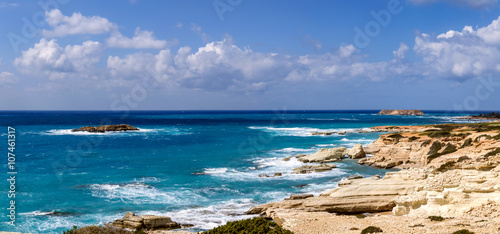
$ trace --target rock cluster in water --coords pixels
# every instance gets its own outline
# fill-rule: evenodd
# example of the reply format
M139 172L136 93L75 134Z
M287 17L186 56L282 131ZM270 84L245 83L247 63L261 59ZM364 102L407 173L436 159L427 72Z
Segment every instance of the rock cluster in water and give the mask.
M82 127L77 129L73 129L72 132L83 132L100 133L107 132L126 131L138 131L139 129L135 127L126 124L123 124L119 125L104 125L95 127L91 126Z
M380 115L424 115L424 113L420 110L382 110L377 114Z

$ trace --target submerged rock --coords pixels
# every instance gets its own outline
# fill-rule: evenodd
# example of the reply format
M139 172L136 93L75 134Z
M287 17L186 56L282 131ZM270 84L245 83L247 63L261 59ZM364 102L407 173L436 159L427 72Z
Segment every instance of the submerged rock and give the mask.
M139 129L135 127L126 124L123 124L119 125L104 125L95 127L91 126L82 127L77 129L73 129L72 132L83 132L100 133L107 132L112 131L110 132L117 131L138 131Z

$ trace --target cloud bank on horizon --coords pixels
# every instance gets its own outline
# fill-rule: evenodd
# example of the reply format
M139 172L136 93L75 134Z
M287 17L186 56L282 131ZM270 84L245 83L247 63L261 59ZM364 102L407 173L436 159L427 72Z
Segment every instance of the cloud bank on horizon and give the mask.
M260 51L249 46L239 45L229 31L219 40L210 40L210 36L196 23L190 23L187 27L203 41L203 45L194 48L176 37L166 38L155 36L155 32L136 26L132 36L127 36L121 31L124 26L100 15L86 15L79 12L64 12L58 9L45 10L45 20L48 26L40 31L41 38L10 61L16 71L2 71L0 66L0 87L14 86L27 77L39 78L39 83L58 83L57 88L65 87L60 84L77 84L89 89L110 89L133 85L144 76L152 76L163 84L163 89L181 88L193 90L214 92L259 93L286 86L308 82L347 82L351 80L372 83L388 82L395 79L410 80L430 80L441 79L460 83L482 76L495 75L500 74L500 16L481 26L462 25L462 30L450 29L439 32L416 32L413 41L401 41L392 46L392 58L376 60L370 58L370 54L352 44L347 44L324 52L322 43L308 35L302 41L311 44L315 52L300 55L283 51L274 52ZM462 0L458 1L438 0L407 0L416 5L423 5L441 2L452 3L482 9L492 9L498 4L498 0ZM179 22L170 22L180 29L186 26ZM76 43L75 37L79 38L80 42Z

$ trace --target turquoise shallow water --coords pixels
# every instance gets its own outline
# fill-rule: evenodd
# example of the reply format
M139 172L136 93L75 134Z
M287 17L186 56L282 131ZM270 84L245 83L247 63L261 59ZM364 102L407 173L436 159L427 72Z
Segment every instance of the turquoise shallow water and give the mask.
M258 204L280 200L294 193L309 193L318 194L327 189L335 188L338 181L352 174L367 176L384 173L386 171L358 165L354 160L347 160L337 163L338 168L328 172L299 175L291 174L292 169L302 164L294 160L285 162L280 159L291 155L312 153L323 147L351 146L358 143L366 145L377 139L379 133L348 133L352 130L382 125L412 125L459 122L455 117L464 113L430 112L425 116L379 116L373 111L266 111L220 112L213 111L167 112L133 112L126 116L110 112L0 112L0 137L7 143L7 125L16 128L16 164L18 173L16 179L16 227L7 225L7 217L10 198L6 197L9 190L6 158L3 164L4 181L1 185L0 204L3 211L0 230L45 233L61 233L75 225L102 224L121 217L128 211L143 214L167 215L177 222L194 224L193 230L205 230L222 224L230 220L246 218L243 212ZM108 124L126 123L140 128L139 132L128 132L95 134L85 133L72 133L70 129L103 123ZM345 130L347 135L311 136L310 131ZM282 177L260 179L259 174L269 173L282 172Z

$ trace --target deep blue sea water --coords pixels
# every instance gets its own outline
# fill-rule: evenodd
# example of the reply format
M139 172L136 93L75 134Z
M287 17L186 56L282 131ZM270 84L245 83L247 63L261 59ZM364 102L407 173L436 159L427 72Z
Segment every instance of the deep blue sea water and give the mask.
M292 169L302 164L293 159L287 162L280 160L291 155L312 153L323 147L351 146L358 143L366 145L377 139L379 133L348 133L352 130L382 125L414 125L459 122L455 117L466 113L428 112L426 116L378 116L375 111L199 111L174 112L158 111L132 112L126 116L111 112L72 112L50 111L46 112L0 112L0 137L5 143L0 149L5 155L2 163L0 205L2 212L0 230L39 233L61 233L75 225L103 224L122 217L128 210L138 214L168 215L176 222L194 224L193 230L204 230L223 224L228 221L250 217L242 214L251 207L266 202L277 201L296 193L309 193L318 194L328 189L335 188L338 181L352 174L367 176L378 174L382 175L387 171L358 165L354 160L347 159L337 163L338 168L328 172L301 175L291 174ZM9 201L7 195L9 190L7 160L7 126L16 128L16 227L7 224ZM89 125L116 124L130 124L141 129L137 132L102 133L72 133L71 129ZM347 135L311 136L310 132L321 130L347 130ZM282 177L262 178L258 174L272 174L276 172L284 173Z

